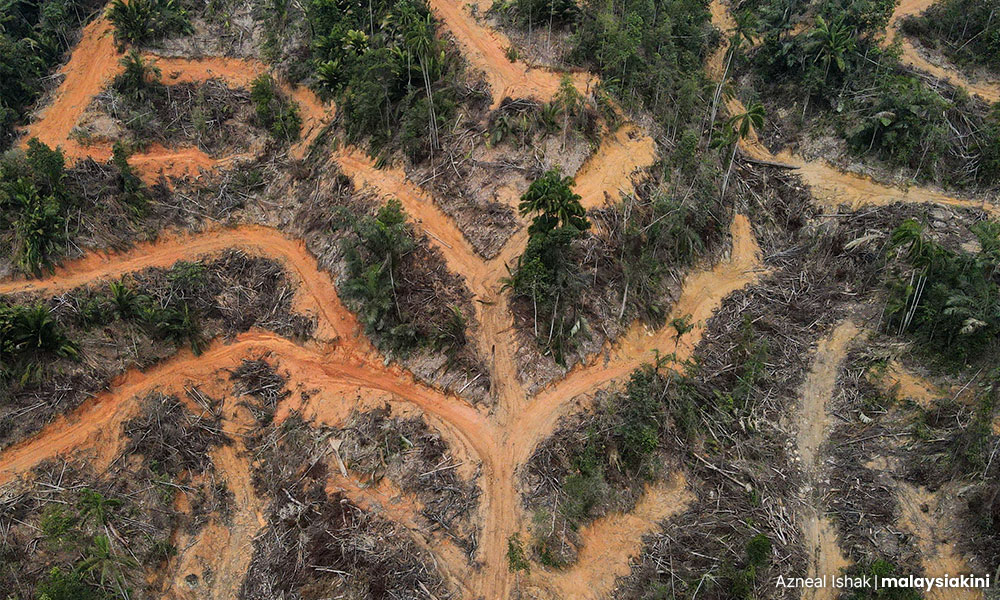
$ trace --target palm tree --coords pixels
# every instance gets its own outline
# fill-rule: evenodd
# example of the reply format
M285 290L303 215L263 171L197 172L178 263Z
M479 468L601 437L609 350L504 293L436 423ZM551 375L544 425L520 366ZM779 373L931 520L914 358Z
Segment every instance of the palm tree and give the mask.
M820 14L816 20L816 27L807 34L808 41L806 47L807 51L815 52L814 62L821 62L825 65L823 81L824 86L828 78L831 65L835 64L842 73L846 68L845 55L854 49L855 40L851 33L842 16L832 23L828 23ZM802 115L805 116L812 91L811 86L807 86L806 97L803 103Z
M725 135L720 145L731 144L732 149L722 188L722 196L725 196L739 141L747 138L753 129L759 129L763 126L765 111L763 105L758 102L754 102L742 113L734 115L727 120L725 127Z
M76 566L77 571L82 575L90 577L103 588L107 586L109 581L114 582L125 599L128 597L123 588L124 569L137 567L138 565L132 558L115 555L108 537L104 535L99 535L94 538L92 546L87 550L86 555Z
M51 267L53 257L58 254L65 239L65 219L63 207L55 196L41 194L33 183L26 179L19 179L10 186L9 195L13 202L8 203L16 207L16 217L13 223L15 234L14 252L18 268L26 274L39 275L43 269Z
M84 523L91 519L95 520L97 524L103 526L107 525L112 510L121 506L122 502L121 500L106 497L101 493L89 488L85 488L82 493L78 503L80 514L81 523Z
M523 217L531 213L539 213L529 230L530 233L549 231L556 228L571 225L581 232L591 227L585 216L585 211L580 202L581 197L572 191L574 180L570 177L563 177L559 168L557 167L546 172L532 183L520 200L519 211Z
M119 62L123 69L121 73L115 77L113 84L117 91L135 101L145 101L159 88L161 73L160 69L151 61L145 60L139 52L133 49L128 52Z
M854 39L851 35L849 28L844 22L844 16L829 24L821 15L816 17L816 27L808 34L809 40L808 50L817 52L813 62L819 61L825 65L824 84L828 76L832 64L836 64L838 71L846 70L845 54L852 50L854 46Z
M76 345L66 337L49 311L43 304L37 305L19 310L14 318L12 337L15 348L23 352L40 351L49 352L58 356L66 358L75 358L79 353Z
M110 299L112 304L115 308L119 315L124 320L130 320L141 315L144 307L149 304L149 298L140 294L130 287L124 278L118 282L113 281L109 283Z
M428 100L428 106L430 123L431 151L433 158L433 151L438 145L438 137L436 116L431 85L431 73L435 66L435 55L438 49L438 44L434 34L434 23L429 12L425 17L413 15L406 24L406 31L404 37L405 43L410 52L416 56L424 81L425 90Z

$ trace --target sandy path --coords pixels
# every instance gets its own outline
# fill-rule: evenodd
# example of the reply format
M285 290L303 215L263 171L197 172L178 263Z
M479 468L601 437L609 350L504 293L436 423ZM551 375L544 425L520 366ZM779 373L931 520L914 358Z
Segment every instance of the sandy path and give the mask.
M100 142L84 145L71 137L71 133L92 101L122 69L119 63L121 57L114 48L112 25L102 16L84 28L81 39L60 71L65 77L53 95L51 104L39 113L36 120L26 127L22 144L34 137L52 147L60 146L70 162L90 157L98 161L107 161L111 155L111 143ZM191 83L217 78L234 87L248 88L253 79L269 69L260 61L222 57L209 57L197 59L169 58L146 53L145 58L160 67L165 83ZM147 182L154 182L160 174L172 177L196 176L201 169L210 171L230 163L237 157L213 158L193 147L167 149L156 144L131 157L130 162ZM301 139L289 149L292 158L301 158L320 131L333 117L333 109L327 107L307 88L289 86L279 82L283 90L299 103L303 120Z
M900 0L889 24L886 43L890 43L892 34L899 33L902 39L902 61L917 70L925 72L936 78L947 81L953 85L963 87L971 93L978 96L988 103L994 103L1000 100L1000 83L993 81L971 81L958 70L951 65L943 66L932 62L926 58L923 50L912 40L901 33L901 23L904 18L911 15L920 15L938 0Z
M860 334L854 322L848 320L837 326L829 336L820 341L801 392L802 402L797 417L797 444L803 468L811 488L817 485L822 468L817 462L820 447L827 437L833 418L828 411L828 404L836 390L837 378L850 343ZM808 577L825 577L828 582L850 563L840 550L837 533L829 518L822 514L822 508L813 502L805 508L801 527L809 558ZM802 597L817 600L831 600L837 596L838 589L831 587L806 589ZM814 493L815 489L809 489L808 493Z
M355 318L339 302L329 275L320 271L303 245L265 227L244 227L183 236L170 236L119 255L95 255L72 261L44 280L0 282L0 292L33 291L56 293L98 279L114 277L150 266L162 266L232 247L282 259L300 280L295 309L317 316L320 337L335 342L300 345L267 333L249 332L225 344L216 340L199 358L184 352L144 372L130 372L116 379L109 390L47 426L41 433L0 453L0 480L24 472L44 458L97 446L106 454L117 448L120 423L136 410L135 396L150 389L174 386L188 380L202 380L248 356L272 353L294 381L310 389L358 389L368 397L392 396L419 408L457 452L470 452L481 461L483 493L479 512L484 527L477 558L484 566L466 575L464 589L486 598L508 598L515 579L505 565L508 536L521 529L525 519L517 492L517 469L562 416L579 405L572 400L624 375L652 358L654 350L689 357L705 329L705 323L727 294L759 278L760 254L747 219L738 214L732 223L733 249L730 259L709 270L692 272L685 282L672 316L691 315L697 326L677 344L668 328L652 334L637 325L613 348L607 364L574 369L564 381L551 386L533 399L527 398L517 377L512 318L499 282L527 242L524 230L513 237L498 257L488 262L479 258L449 218L433 204L433 199L396 169L377 170L369 158L347 148L333 156L346 174L386 195L396 196L444 255L450 269L464 276L475 296L481 332L477 341L496 383L497 409L488 415L460 399L422 385L399 367L386 367L359 332ZM590 527L575 581L555 585L568 586L586 580L605 590L627 569L626 556L635 551L644 532L688 502L682 481L650 489L633 515L617 515ZM559 75L510 63L503 54L503 39L474 23L462 6L442 0L433 4L477 62L485 67L496 87L516 95L550 95L558 87ZM610 137L578 175L578 189L588 206L601 204L606 192L631 191L630 174L655 160L654 143L628 124ZM91 32L74 52L66 70L87 74L57 96L51 110L65 129L51 132L56 143L63 142L91 98L115 72L117 60L105 33ZM245 86L263 67L251 61L215 58L196 60L156 58L167 80L177 82L220 78L235 86ZM296 148L303 149L332 113L306 91L290 90L304 108L306 139ZM180 163L205 163L205 157L183 149L154 148L148 156L132 157L154 169L174 160L164 171L174 173ZM235 478L243 477L234 457L218 456ZM87 55L107 57L103 64L88 64ZM452 559L444 558L455 574L463 571ZM49 132L46 118L32 126ZM619 561L606 573L608 555ZM82 157L99 148L79 149ZM80 99L69 103L67 91ZM359 503L367 496L358 489ZM339 401L350 402L346 392Z
M803 386L802 394L802 405L799 413L798 442L798 449L804 468L809 469L815 468L819 449L827 437L827 431L832 421L832 416L828 411L828 405L836 389L836 383L840 368L849 345L858 336L859 330L853 322L846 321L836 327L830 336L820 341L809 373Z
M617 577L629 575L631 559L638 557L642 547L642 537L655 530L658 523L685 510L696 497L688 490L686 480L682 473L675 473L667 482L649 486L631 513L614 513L596 521L581 530L582 546L576 563L566 570L547 573L551 578L551 582L540 582L542 587L558 590L557 598L579 600L600 600L612 592Z
M505 564L506 538L520 527L523 517L516 490L516 468L551 428L571 398L624 374L648 359L654 346L668 352L674 344L668 335L647 336L641 350L626 343L616 355L615 371L604 370L590 381L580 378L572 385L550 390L526 411L492 419L460 399L423 386L398 367L384 367L363 338L347 335L358 327L338 302L329 277L321 273L300 242L294 242L267 228L252 227L171 238L116 256L97 255L74 261L44 280L2 282L0 292L29 291L56 293L95 279L113 277L150 266L164 266L228 247L238 247L278 256L294 269L303 284L295 303L329 305L315 310L320 322L333 321L328 330L343 336L339 345L312 344L304 347L274 335L258 332L243 334L227 345L216 340L199 358L185 351L146 372L132 371L114 381L109 390L88 401L67 417L58 418L35 436L0 453L0 481L25 472L45 458L71 453L81 448L99 448L110 457L118 452L121 442L116 435L122 421L134 414L138 405L134 398L151 389L177 387L188 381L205 380L222 368L235 366L241 358L268 352L279 358L282 368L309 389L348 385L393 395L422 409L451 444L472 450L483 463L483 537L480 554L487 567L472 576L472 588L503 599L513 586ZM726 294L756 277L746 273L759 256L746 219L738 216L733 222L734 258L710 271L692 274L677 309L693 312L699 320L707 318ZM704 326L681 343L679 353L689 354ZM350 326L339 327L346 320Z
M440 18L465 51L464 56L476 68L485 72L492 91L493 101L492 107L496 108L505 97L519 98L532 97L544 102L550 101L557 91L565 74L542 68L532 67L521 61L510 61L505 52L511 45L510 41L503 33L478 24L461 0L430 0L430 5L435 14ZM585 96L596 83L596 77L584 72L568 73L575 86Z
M944 513L940 510L938 497L925 488L898 481L896 491L901 510L900 527L914 536L916 544L920 552L925 577L937 577L952 576L972 573L970 566L957 550L954 539L948 535L948 531L941 527L941 523L953 517L953 515ZM983 598L983 592L978 590L955 588L941 588L932 590L925 596L930 600L979 600Z
M567 408L565 401L627 376L633 369L653 361L655 349L663 356L674 352L680 362L690 357L706 330L707 322L727 295L757 280L763 273L760 264L760 251L747 217L737 214L731 224L732 250L729 260L722 261L709 270L691 272L685 280L679 297L666 321L679 317L689 316L694 328L675 343L674 330L667 325L654 333L636 322L611 350L610 360L604 361L602 356L595 357L589 364L576 367L562 380L541 391L531 403L523 419L526 426L543 433L551 431L561 414L557 407ZM532 445L521 452L526 458L535 449Z
M622 194L634 193L633 174L652 165L656 158L655 141L631 122L622 126L611 136L605 137L597 151L590 156L575 176L576 185L574 191L581 196L581 204L587 209L602 207L607 196L614 200Z

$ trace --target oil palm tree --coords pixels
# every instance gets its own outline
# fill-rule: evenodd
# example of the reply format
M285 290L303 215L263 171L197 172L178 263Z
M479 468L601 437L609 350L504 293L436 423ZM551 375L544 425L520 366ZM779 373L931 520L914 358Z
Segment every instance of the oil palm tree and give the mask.
M843 16L832 22L827 22L821 15L816 17L816 26L808 35L809 41L806 48L815 53L814 62L821 62L824 66L824 84L828 77L831 65L836 65L837 69L842 72L846 69L845 55L854 49L854 40L849 28L844 22Z
M425 90L428 100L428 108L430 123L431 151L433 157L433 150L438 147L438 136L436 116L434 105L431 76L436 67L437 55L439 51L438 42L434 34L435 26L430 13L422 17L413 13L407 20L405 26L404 42L408 50L417 57L420 70L423 77Z
M528 232L532 233L551 230L560 227L571 225L581 232L591 227L585 216L585 211L580 203L581 196L571 191L575 181L570 177L563 177L559 168L557 167L548 171L533 182L520 200L519 211L522 216L534 213L539 213Z
M15 347L20 352L46 352L67 358L75 358L78 354L77 345L67 338L47 308L40 303L31 307L23 308L16 313L13 325L12 339Z
M82 523L92 520L101 526L106 526L113 510L121 506L121 500L106 497L101 493L89 488L84 489L78 502L79 515Z
M134 560L128 557L115 555L108 537L104 535L97 535L94 539L92 544L87 550L83 559L77 563L76 570L82 575L90 578L104 589L111 581L117 586L124 598L128 597L124 590L123 582L125 569L139 566Z

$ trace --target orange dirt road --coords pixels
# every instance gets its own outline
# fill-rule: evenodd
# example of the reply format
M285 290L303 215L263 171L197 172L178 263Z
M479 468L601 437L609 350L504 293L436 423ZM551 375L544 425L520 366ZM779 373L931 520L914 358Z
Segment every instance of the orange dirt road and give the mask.
M510 61L505 52L511 45L510 40L502 33L478 24L460 0L430 0L430 5L435 14L444 21L447 27L465 51L464 56L477 68L485 72L493 95L493 108L497 108L504 97L533 97L546 103L557 93L564 75L569 75L576 88L585 95L596 83L596 77L584 72L560 73L544 68L532 67L520 61Z
M313 312L329 336L338 336L336 343L312 343L302 346L271 334L250 331L227 344L216 340L199 358L186 351L144 372L132 371L114 381L109 390L84 403L70 415L56 419L35 436L0 452L0 482L27 471L44 459L95 447L107 459L121 449L120 424L137 410L136 397L152 389L176 389L188 381L206 380L222 369L235 366L241 358L267 352L276 357L293 380L313 389L344 384L390 394L421 409L451 445L470 451L481 461L483 472L481 570L470 574L470 588L491 598L506 598L513 586L512 577L506 567L506 539L521 528L525 520L517 493L516 470L550 431L573 398L617 378L649 359L654 348L667 352L674 349L671 337L660 334L625 343L610 369L595 369L599 376L583 378L587 370L574 370L565 386L554 386L529 404L525 412L502 411L493 416L456 397L429 388L398 367L387 367L357 331L357 325L337 301L332 283L301 245L261 226L209 232L200 235L169 237L118 256L97 255L67 264L46 280L2 282L0 293L23 291L57 293L96 279L114 277L151 266L161 266L232 247L279 258L295 272L302 285L296 297L296 306ZM739 215L733 224L734 248L732 260L710 271L691 275L675 311L691 312L698 321L708 317L727 293L754 279L744 269L752 267L758 255L747 220ZM651 522L636 516L622 521L636 525L637 531L621 530L620 534L636 543ZM683 357L688 356L704 330L703 326L690 333L676 351ZM459 565L447 565L453 572Z
M98 161L107 161L111 155L111 144L104 142L82 144L71 135L89 105L121 70L120 59L113 42L113 26L102 16L85 27L80 41L71 54L68 62L59 72L65 77L53 95L51 104L40 112L37 119L26 127L23 142L35 137L51 147L60 146L67 158L73 161L91 157ZM221 57L190 59L162 57L146 53L145 58L154 62L161 71L164 81L169 84L198 82L218 78L233 87L248 88L255 77L268 71L266 65L258 61ZM154 182L160 174L170 177L196 176L201 170L212 171L233 161L237 157L213 158L196 148L167 149L154 144L150 149L131 156L130 162L148 183ZM303 124L300 140L289 149L292 158L301 158L316 136L333 117L333 109L326 106L307 88L287 86L281 83L281 87L300 105Z
M475 569L443 552L438 555L469 597L508 599L516 581L506 562L507 539L527 524L518 492L518 471L565 414L585 408L596 389L627 376L631 370L652 360L655 351L688 359L705 331L705 324L727 295L761 277L760 254L749 221L740 214L733 219L731 256L713 267L689 274L671 316L691 316L696 328L677 341L668 329L653 333L635 325L619 343L609 348L610 360L576 368L532 398L517 377L512 319L500 280L527 240L523 230L513 237L494 260L482 260L431 198L397 169L376 169L369 158L346 147L330 157L360 186L368 184L381 194L397 197L445 258L450 269L464 277L475 296L480 333L476 342L496 383L497 405L491 412L420 383L399 366L388 366L361 334L355 317L340 304L330 275L322 271L302 244L266 227L248 226L187 235L169 235L119 255L96 254L66 264L45 280L0 282L0 294L27 291L50 294L154 266L160 267L233 248L281 260L299 281L294 308L317 318L317 341L302 344L254 330L227 342L215 340L199 358L184 351L144 372L132 371L116 379L106 391L48 425L40 433L0 452L0 482L25 473L45 458L93 449L110 457L120 448L120 423L137 409L135 398L152 389L177 389L186 382L205 380L245 358L269 352L303 389L340 390L355 388L379 399L388 396L419 409L458 454L480 462L482 493L479 514L483 527ZM68 155L77 159L101 149L74 146L68 135L88 104L118 69L105 21L92 24L64 70L75 79L58 89L52 106L28 129L72 150ZM683 509L690 496L682 478L650 489L635 512L593 524L576 578L606 591L612 584L604 557L614 553L613 574L625 573L624 557L634 552L656 521ZM548 71L511 64L504 55L503 38L477 25L458 3L434 0L433 6L499 89L516 96L553 94L561 77ZM656 159L653 141L629 124L608 139L577 176L579 190L589 206L598 206L607 194L631 191L631 174ZM155 58L168 83L218 78L241 87L264 68L256 62L219 58L191 59ZM306 125L304 140L292 150L302 153L333 112L305 90L289 89L303 108ZM183 161L205 161L201 155L179 158L183 150L153 148L148 156L131 158L173 174ZM359 501L376 498L358 488L350 493ZM594 542L600 531L614 531L613 540ZM552 589L566 589L577 582L554 581ZM242 468L236 464L226 471L237 478ZM351 401L346 393L338 401Z

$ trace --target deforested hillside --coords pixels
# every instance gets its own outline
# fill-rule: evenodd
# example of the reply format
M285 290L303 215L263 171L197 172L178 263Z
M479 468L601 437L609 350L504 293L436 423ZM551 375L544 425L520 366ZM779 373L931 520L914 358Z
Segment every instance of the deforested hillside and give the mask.
M0 588L16 600L185 598L538 599L990 598L1000 555L1000 370L1000 209L995 203L1000 167L994 8L990 2L719 0L580 1L328 0L114 0L104 5L62 0L0 4L0 482Z

